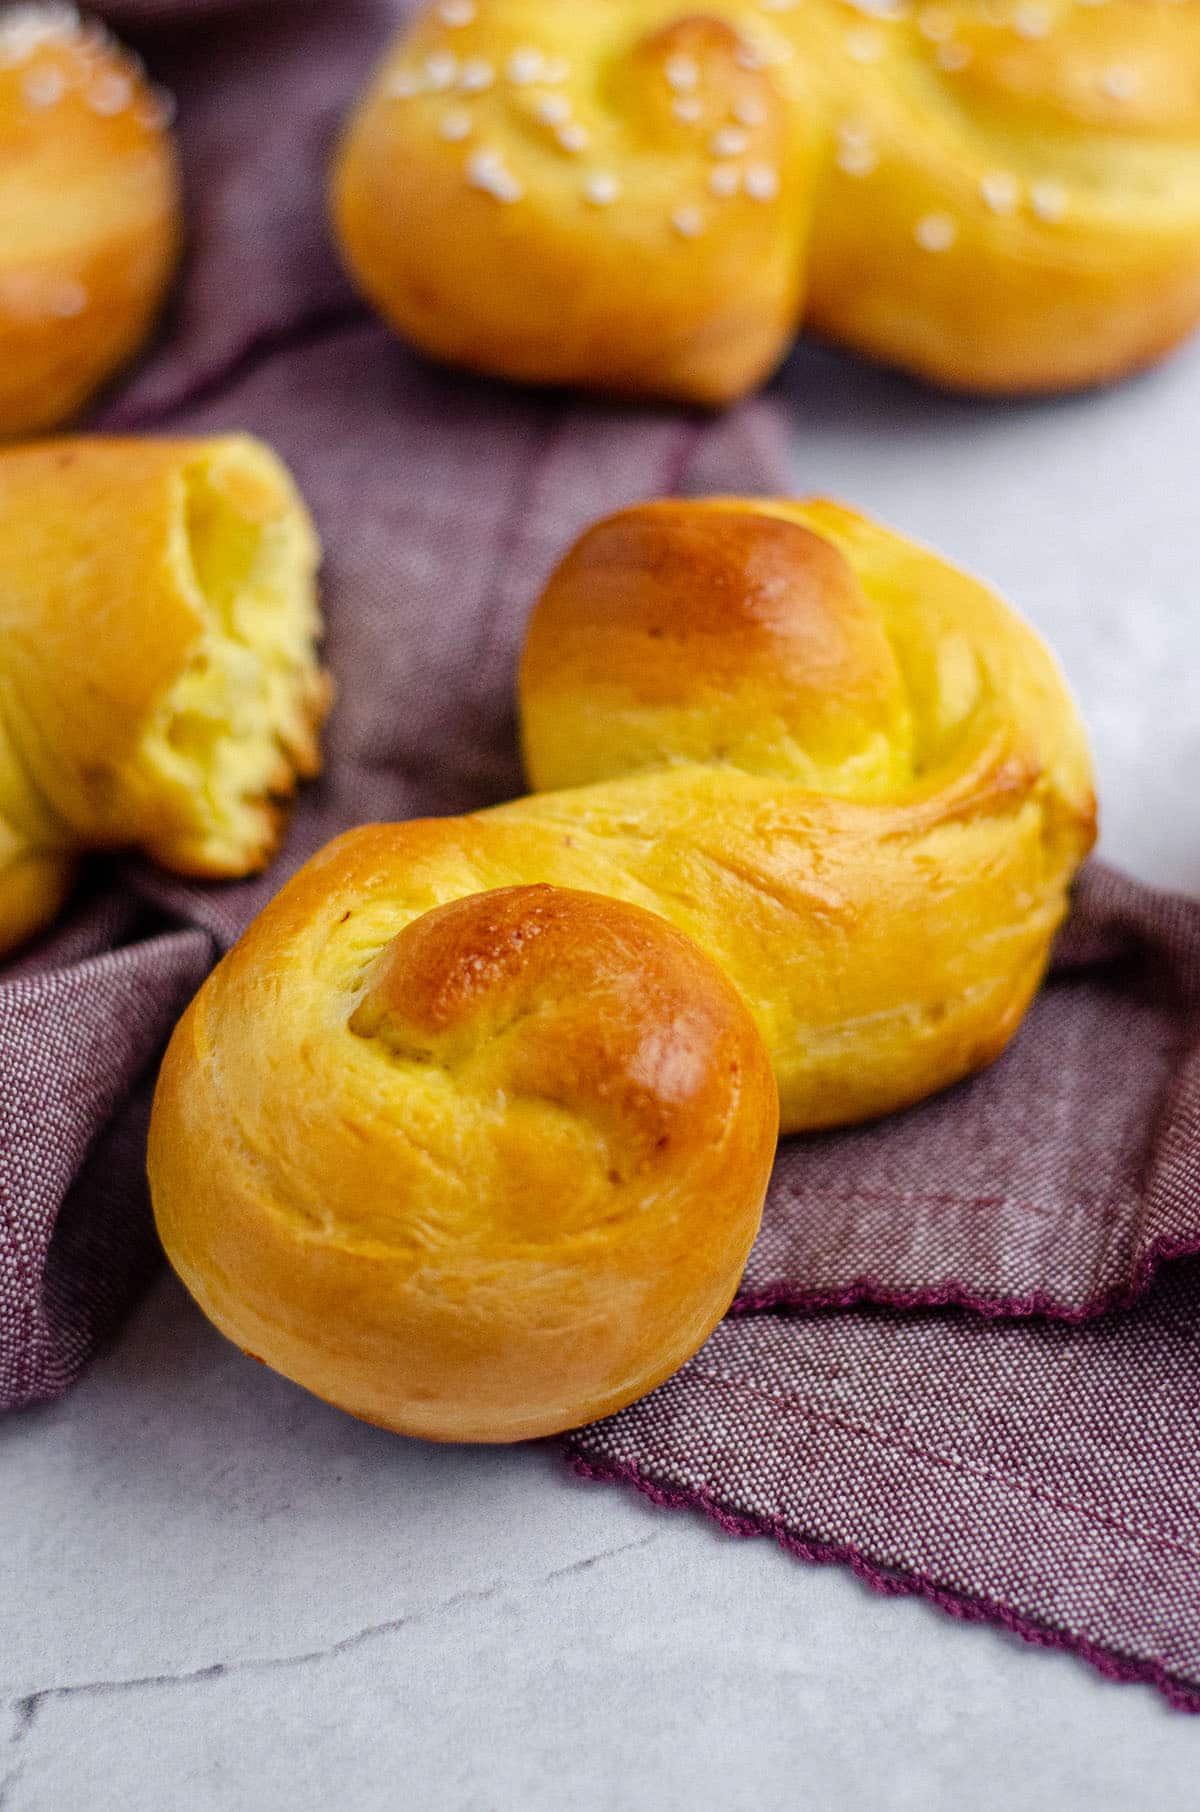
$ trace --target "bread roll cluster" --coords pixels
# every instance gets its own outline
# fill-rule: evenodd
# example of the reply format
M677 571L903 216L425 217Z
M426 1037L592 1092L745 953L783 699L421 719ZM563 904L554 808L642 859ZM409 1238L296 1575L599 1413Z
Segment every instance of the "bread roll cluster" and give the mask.
M334 211L347 261L367 294L402 332L438 357L508 377L723 404L757 385L779 361L802 322L870 355L959 388L998 393L1065 390L1106 380L1160 357L1200 318L1200 8L1178 0L721 0L690 10L675 0L609 0L594 6L551 0L448 0L429 6L388 52L348 126L333 184Z
M174 1034L158 1086L149 1149L155 1213L171 1262L219 1329L278 1370L357 1416L433 1440L507 1441L549 1434L615 1410L651 1389L694 1353L730 1304L759 1223L777 1136L893 1112L967 1076L1004 1050L1036 990L1096 821L1087 743L1061 676L1042 644L997 598L935 557L835 503L735 499L647 504L597 524L568 552L532 613L519 679L528 797L467 817L350 830L288 883L211 976ZM487 372L720 404L764 378L802 321L912 370L977 390L1060 389L1115 375L1164 351L1200 314L1200 17L1172 0L723 0L689 13L674 0L439 0L392 48L348 127L333 177L336 226L361 285L396 325L435 354ZM271 860L298 782L317 771L330 687L318 661L317 534L290 475L269 448L235 433L204 440L49 439L0 450L0 956L49 924L87 851L132 849L185 876L239 877ZM166 104L130 57L64 5L0 10L0 436L30 435L73 415L143 339L179 251L178 178Z
M319 769L318 735L330 692L317 660L316 531L288 473L269 449L243 435L203 441L78 438L0 447L0 956L44 928L64 901L84 852L136 848L175 872L214 877L247 875L271 858L297 781ZM170 131L173 104L101 25L54 1L0 7L0 441L41 433L73 417L144 339L164 296L182 241L178 163Z
M1038 639L993 595L931 555L835 504L720 500L642 506L596 526L565 558L533 613L521 673L521 708L532 795L490 812L349 831L288 884L209 980L173 1037L156 1098L149 1162L158 1224L170 1259L205 1311L230 1338L322 1397L382 1425L431 1438L501 1441L561 1430L634 1399L696 1349L732 1297L758 1217L776 1132L842 1124L903 1106L991 1061L1013 1034L1041 977L1073 876L1095 833L1086 740L1060 674Z

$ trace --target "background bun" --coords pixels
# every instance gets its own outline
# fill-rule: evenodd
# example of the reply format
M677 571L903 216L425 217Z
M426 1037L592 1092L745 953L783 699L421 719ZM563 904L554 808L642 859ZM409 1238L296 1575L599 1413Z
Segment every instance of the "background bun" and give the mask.
M246 435L190 441L76 438L0 450L0 912L0 953L43 926L56 912L83 851L133 847L180 873L232 878L263 867L275 851L297 782L319 770L319 734L330 692L315 655L320 626L315 585L319 548L312 522L286 468L268 448Z
M845 344L955 387L1001 393L1068 389L1109 379L1161 356L1200 318L1200 8L1174 0L1079 0L850 4L845 0L719 0L690 12L673 0L607 0L600 6L549 0L441 0L392 46L348 124L333 183L334 213L348 263L366 293L396 327L434 355L501 376L722 403L757 385L782 357L801 319Z
M177 259L181 236L179 175L169 128L170 100L149 86L138 66L96 23L83 23L69 5L16 5L0 9L0 437L26 435L52 428L74 416L92 394L138 347L155 316Z

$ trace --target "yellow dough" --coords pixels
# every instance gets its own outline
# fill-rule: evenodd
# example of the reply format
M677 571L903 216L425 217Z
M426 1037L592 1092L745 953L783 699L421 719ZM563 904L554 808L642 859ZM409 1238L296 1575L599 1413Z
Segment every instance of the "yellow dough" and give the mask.
M722 404L766 378L802 321L862 351L953 386L988 392L1058 391L1110 379L1161 356L1200 319L1200 7L1186 0L720 0L691 10L673 0L441 0L393 45L349 123L335 171L332 200L345 255L365 292L396 327L437 357L509 377Z
M1087 743L1063 680L1041 641L983 586L837 504L730 501L644 505L595 526L565 558L532 615L520 683L531 797L468 817L363 828L336 840L285 887L207 982L175 1034L160 1079L151 1132L149 1174L167 1254L205 1311L229 1337L312 1391L372 1421L435 1439L505 1440L562 1429L630 1402L693 1352L732 1296L762 1201L780 1098L784 1131L836 1125L904 1106L990 1062L1014 1033L1040 979L1074 872L1095 835Z
M66 438L0 452L0 954L45 925L64 898L80 854L89 849L136 847L175 872L214 877L244 875L266 864L274 851L297 780L319 770L318 732L328 703L328 684L314 656L320 626L315 589L318 543L310 518L286 469L268 448L244 435L192 441Z
M44 431L68 419L138 346L153 320L177 259L181 234L179 181L165 98L150 88L136 65L95 23L82 24L71 6L47 4L0 7L0 439Z

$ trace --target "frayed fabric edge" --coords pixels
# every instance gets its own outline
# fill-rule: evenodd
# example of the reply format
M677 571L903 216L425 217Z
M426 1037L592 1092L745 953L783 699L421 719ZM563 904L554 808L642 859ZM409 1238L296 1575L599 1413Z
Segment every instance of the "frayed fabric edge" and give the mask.
M956 1619L1001 1627L1033 1645L1070 1654L1083 1660L1109 1680L1124 1684L1143 1684L1155 1688L1175 1711L1200 1716L1200 1685L1189 1686L1157 1662L1126 1657L1081 1634L1054 1629L993 1600L953 1591L926 1574L885 1567L851 1544L810 1541L795 1534L781 1520L728 1510L703 1488L669 1487L656 1482L633 1463L591 1459L571 1449L568 1441L561 1446L569 1467L577 1476L590 1481L631 1487L662 1509L699 1511L733 1538L769 1537L795 1558L810 1564L846 1566L870 1589L886 1597L920 1597Z
M1192 1239L1164 1236L1155 1240L1139 1260L1131 1280L1078 1304L1064 1303L1048 1292L1039 1290L1023 1295L987 1295L953 1279L929 1288L902 1289L886 1285L868 1275L831 1290L806 1290L781 1282L738 1293L728 1313L740 1317L779 1311L811 1312L869 1307L900 1311L949 1308L966 1310L991 1320L1044 1318L1078 1326L1135 1306L1146 1294L1164 1264L1200 1255L1200 1235Z

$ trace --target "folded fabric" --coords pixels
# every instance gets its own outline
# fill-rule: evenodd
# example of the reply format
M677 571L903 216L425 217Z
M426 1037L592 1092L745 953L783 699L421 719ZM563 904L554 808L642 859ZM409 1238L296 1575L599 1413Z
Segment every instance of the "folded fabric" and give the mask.
M156 1267L153 1230L141 1173L154 1074L165 1037L213 960L213 940L200 930L166 929L132 895L113 890L96 897L38 949L9 967L0 982L0 1409L60 1394L76 1378L95 1346L111 1331Z
M714 1514L736 1532L771 1532L802 1556L847 1560L886 1591L919 1591L958 1614L994 1618L1040 1640L1072 1644L1111 1672L1154 1679L1177 1704L1200 1706L1200 1444L1195 1437L1196 1264L1169 1266L1145 1294L1160 1261L1200 1248L1200 907L1150 893L1097 866L1086 877L1053 981L1009 1054L988 1074L890 1123L785 1146L737 1311L686 1370L650 1399L567 1443L574 1463ZM152 1273L155 1250L142 1177L145 1118L156 1058L171 1024L211 963L297 863L351 822L467 810L522 791L513 717L513 675L525 614L552 562L590 518L643 496L681 490L789 490L785 429L768 401L706 424L660 411L621 411L507 390L434 371L400 347L351 300L324 236L322 178L337 117L399 8L350 0L334 11L282 5L155 41L156 70L177 88L193 219L193 253L163 344L97 419L100 427L201 432L244 426L276 444L306 490L328 550L324 590L339 703L329 728L327 776L303 798L283 858L264 878L204 889L131 863L98 864L61 927L0 974L0 1407L28 1405L64 1390Z
M273 3L294 8L312 3L312 0L93 0L86 10L122 28L144 25L178 25L249 7Z
M1112 1678L1152 1683L1179 1709L1200 1712L1200 1443L1197 1439L1196 1380L1200 1364L1200 1263L1172 1266L1135 1311L1076 1326L1050 1320L990 1321L968 1315L859 1310L803 1316L770 1314L728 1319L682 1372L648 1399L568 1443L576 1468L587 1476L631 1483L665 1506L703 1510L732 1535L771 1535L800 1559L848 1564L871 1586L890 1595L919 1594L958 1618L995 1622L1041 1645L1073 1650Z
M1131 1303L1162 1260L1197 1250L1200 1237L1200 905L1138 887L1096 862L1076 890L1074 916L1058 947L1055 984L1044 991L1006 1058L975 1080L892 1120L857 1131L784 1145L776 1171L768 1214L741 1288L739 1309L845 1306L864 1300L906 1308L956 1303L987 1315L1046 1314L1076 1320Z

